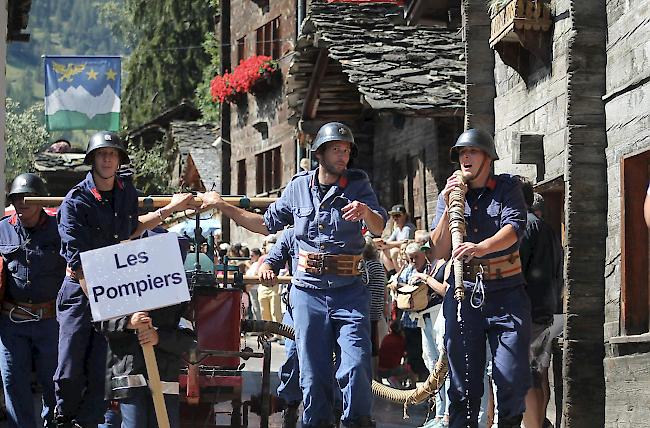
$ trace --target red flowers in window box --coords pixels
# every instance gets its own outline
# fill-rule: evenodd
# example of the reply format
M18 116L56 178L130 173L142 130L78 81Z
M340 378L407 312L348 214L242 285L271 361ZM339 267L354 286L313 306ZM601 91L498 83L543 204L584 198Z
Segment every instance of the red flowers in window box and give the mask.
M213 101L222 103L226 101L232 101L237 95L251 92L256 84L267 79L278 70L278 63L270 57L261 56L254 56L242 61L231 73L226 73L214 77L211 82L210 89Z

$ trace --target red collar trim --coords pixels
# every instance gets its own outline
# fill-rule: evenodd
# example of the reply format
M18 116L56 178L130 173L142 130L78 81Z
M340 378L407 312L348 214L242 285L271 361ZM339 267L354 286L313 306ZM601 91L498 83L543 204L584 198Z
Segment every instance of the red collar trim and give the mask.
M118 186L119 189L122 190L124 189L124 185L122 180L118 178L116 178L116 182Z
M338 187L342 188L343 189L347 187L349 183L349 180L346 175L341 175L338 180L337 183ZM312 175L309 183L310 187L315 187L316 183L315 178L318 173L318 169L316 169L313 175Z
M101 195L97 189L97 188L94 187L90 189L91 194L92 193L96 200L101 202L102 200L102 199Z
M38 223L36 224L35 228L40 228L45 225L49 216L44 210L41 210L41 212ZM18 215L15 213L10 217L9 222L12 225L17 225L19 220Z
M496 187L497 183L496 178L495 180L494 176L490 176L486 184L486 187L492 191L494 191Z

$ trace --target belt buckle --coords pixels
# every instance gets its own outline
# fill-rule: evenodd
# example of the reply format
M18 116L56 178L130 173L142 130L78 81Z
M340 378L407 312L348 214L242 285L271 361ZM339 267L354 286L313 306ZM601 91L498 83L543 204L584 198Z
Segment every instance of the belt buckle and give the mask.
M322 253L312 253L315 257L311 259L317 262L316 273L318 275L322 275L325 268L326 259L326 255Z

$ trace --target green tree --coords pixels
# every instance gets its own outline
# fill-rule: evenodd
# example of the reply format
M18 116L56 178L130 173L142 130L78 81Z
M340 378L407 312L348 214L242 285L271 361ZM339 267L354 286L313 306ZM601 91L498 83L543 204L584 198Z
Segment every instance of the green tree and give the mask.
M6 102L7 115L6 113L6 165L5 170L7 183L11 182L18 174L26 172L33 172L35 155L42 150L49 144L48 140L49 136L44 126L39 118L43 118L44 110L43 103L34 104L21 113L19 103L7 97Z
M210 82L219 71L220 61L219 56L220 46L218 40L213 32L210 32L205 35L205 39L202 45L205 51L210 56L210 61L203 71L203 79L196 88L195 93L194 102L197 107L202 113L203 120L209 122L217 122L219 118L219 103L213 101L210 91Z
M211 25L214 11L212 5L204 0L161 0L154 2L143 0L126 0L127 10L131 13L134 28L138 29L138 42L125 65L127 75L122 98L123 114L128 127L136 126L149 120L164 110L177 104L185 98L192 99L196 88L203 79L203 71L210 59L201 45L205 34L212 30Z
M168 158L168 153L163 142L158 142L150 149L146 149L141 145L129 145L129 156L133 167L135 171L135 183L137 188L143 191L146 195L171 193L170 176L171 178L170 169L171 162Z

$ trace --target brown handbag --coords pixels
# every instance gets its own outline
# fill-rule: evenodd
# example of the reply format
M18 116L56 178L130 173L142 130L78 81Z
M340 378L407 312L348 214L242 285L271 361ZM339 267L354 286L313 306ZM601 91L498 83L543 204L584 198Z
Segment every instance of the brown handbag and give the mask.
M397 288L397 307L402 310L409 311L419 311L423 310L428 306L429 300L429 286L424 282L420 282L414 285L404 284Z

